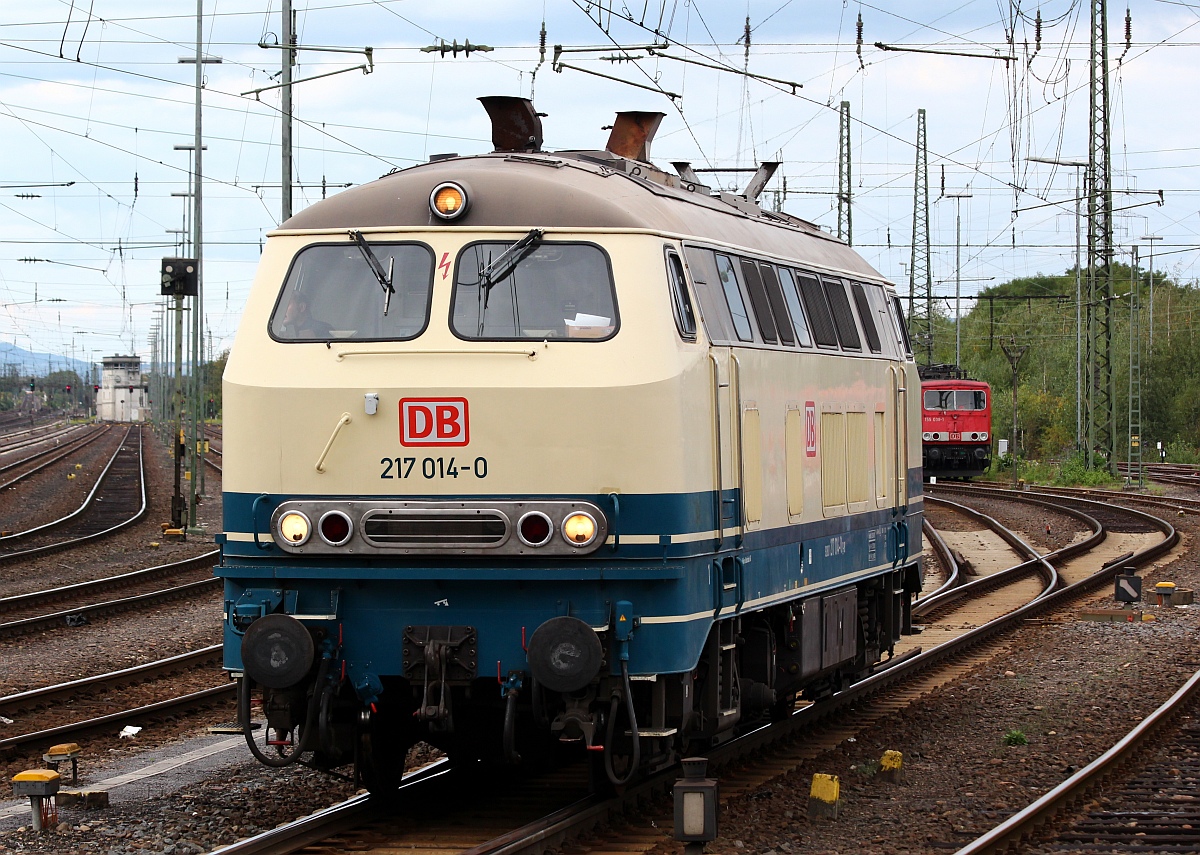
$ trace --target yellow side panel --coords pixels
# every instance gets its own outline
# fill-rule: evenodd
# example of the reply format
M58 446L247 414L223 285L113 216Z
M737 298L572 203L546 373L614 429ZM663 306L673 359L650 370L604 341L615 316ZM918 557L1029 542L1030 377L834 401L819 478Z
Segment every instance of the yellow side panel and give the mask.
M865 503L870 497L869 446L869 422L867 412L847 412L847 500L851 503Z
M877 411L874 415L874 441L875 449L874 468L876 495L880 507L884 507L889 496L894 469L894 464L891 458L891 444L887 435L887 424L886 413Z
M845 414L838 412L821 412L821 443L820 447L821 463L822 502L826 515L845 511L846 497L846 464L847 442L845 424Z
M761 422L759 410L747 408L743 414L743 491L747 523L756 523L762 521L763 509L763 484Z
M796 517L803 513L803 463L805 455L805 444L803 415L799 409L787 409L785 420L785 436L786 488L788 511L789 516Z

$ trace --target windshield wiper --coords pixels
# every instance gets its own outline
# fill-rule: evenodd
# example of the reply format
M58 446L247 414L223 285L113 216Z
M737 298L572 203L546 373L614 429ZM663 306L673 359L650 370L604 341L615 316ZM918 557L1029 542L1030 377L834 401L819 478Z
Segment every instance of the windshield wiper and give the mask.
M349 230L348 233L351 239L354 240L385 293L383 315L387 317L391 297L395 292L392 283L394 267L394 256L389 258L389 263L387 273L383 270L382 266L359 230Z
M544 230L535 228L530 230L528 234L512 245L487 265L481 268L479 274L480 287L489 295L492 287L509 276L519 263L540 244L544 235ZM483 306L487 307L486 297Z

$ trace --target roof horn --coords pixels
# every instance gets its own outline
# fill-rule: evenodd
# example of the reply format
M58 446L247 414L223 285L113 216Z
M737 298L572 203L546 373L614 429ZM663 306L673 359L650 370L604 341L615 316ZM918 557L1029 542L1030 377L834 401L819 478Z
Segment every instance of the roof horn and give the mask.
M649 163L650 144L665 114L661 112L624 111L618 113L606 146L607 150L619 156Z
M478 99L483 105L491 120L493 145L496 152L537 152L541 150L543 138L540 116L536 111L531 100L513 96L485 96Z

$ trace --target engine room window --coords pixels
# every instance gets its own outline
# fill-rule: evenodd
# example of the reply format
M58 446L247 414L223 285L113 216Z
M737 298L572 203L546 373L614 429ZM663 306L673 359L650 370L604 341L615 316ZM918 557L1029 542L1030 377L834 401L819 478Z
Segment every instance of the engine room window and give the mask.
M861 350L861 344L851 307L842 281L837 279L823 278L824 283L838 337L843 349L854 350Z
M813 343L808 324L801 306L793 275L787 268L778 268L784 297L790 313L797 339L803 347L812 347Z
M859 319L862 325L870 350L875 353L881 352L881 344L873 318L870 306L863 285L852 281L851 288L855 304L859 313Z
M609 258L597 245L543 242L536 230L517 242L483 242L467 245L458 256L452 308L452 331L461 338L471 340L527 340L564 339L599 340L611 338L619 325Z
M906 355L912 356L912 347L901 303L899 298L893 295L891 305L893 313L893 318L897 326Z
M269 324L270 335L278 341L401 340L416 338L427 326L433 275L433 253L423 244L370 242L366 245L383 275L382 279L358 243L338 243L307 246L294 259Z
M732 262L728 256L717 254L715 258L718 272L737 336L740 341L753 341L753 335L744 301L741 294Z
M760 263L759 270L771 310L775 319L776 327L782 343L791 346L795 346L795 337L778 276L773 266L765 263Z
M763 340L771 344L777 343L777 335L775 322L771 312L763 282L757 265L752 259L740 258L742 273Z
M838 345L838 336L824 290L816 277L801 273L798 277L802 299L812 325L812 332L818 346L836 349Z

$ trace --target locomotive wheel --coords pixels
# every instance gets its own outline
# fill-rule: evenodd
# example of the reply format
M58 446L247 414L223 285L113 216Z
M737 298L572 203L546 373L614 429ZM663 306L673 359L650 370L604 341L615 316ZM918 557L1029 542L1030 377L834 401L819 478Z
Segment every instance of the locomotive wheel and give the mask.
M363 710L360 719L360 729L355 759L355 776L358 783L372 793L379 794L394 792L401 782L405 769L405 763L411 744L393 727L388 726L387 717L373 714L368 710Z
M797 696L795 692L786 694L774 703L770 709L770 719L773 721L780 721L789 718L795 710Z

